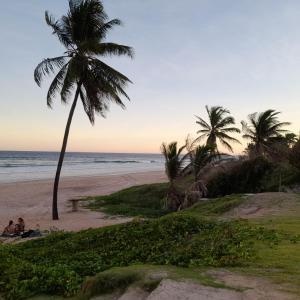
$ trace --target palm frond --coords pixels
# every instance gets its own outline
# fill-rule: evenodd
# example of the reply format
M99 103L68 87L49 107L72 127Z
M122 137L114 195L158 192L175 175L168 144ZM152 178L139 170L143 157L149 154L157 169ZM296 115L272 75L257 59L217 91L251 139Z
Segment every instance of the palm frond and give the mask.
M39 63L35 69L34 74L34 79L38 86L41 86L41 84L43 77L52 74L54 74L57 70L58 69L62 68L66 62L66 56L61 56L57 57L44 59L41 63Z
M131 58L135 57L134 56L134 51L132 47L129 47L127 46L114 43L103 43L96 45L92 50L96 55L107 56L115 56L113 55L120 56L124 56L122 55L128 56Z
M122 25L122 24L121 20L117 19L113 19L103 24L98 30L98 37L100 40L105 39L108 32L113 29L113 27Z
M209 133L205 133L199 136L195 139L195 142L197 142L205 138L207 138L208 134ZM201 131L196 132L198 133Z
M72 92L72 90L76 83L76 74L73 69L73 60L72 58L69 62L68 69L65 75L60 94L61 96L61 100L63 103L67 103L68 99Z
M71 45L73 44L72 38L71 37L70 32L68 32L66 27L62 25L60 21L56 21L53 16L51 16L46 10L45 15L45 20L47 24L47 25L51 27L53 31L53 34L57 36L60 42L67 48Z
M233 152L233 148L232 147L225 139L221 138L220 139L221 144L231 152Z
M54 99L56 94L60 91L63 85L63 83L67 70L68 64L65 64L57 74L50 85L47 95L47 104L51 109L53 100Z
M224 127L226 128L222 128L221 131L224 132L236 133L240 133L242 131L238 128L234 127Z
M211 130L211 127L205 120L198 116L194 116L199 120L195 122L197 123L195 124L198 124L202 127L208 130Z

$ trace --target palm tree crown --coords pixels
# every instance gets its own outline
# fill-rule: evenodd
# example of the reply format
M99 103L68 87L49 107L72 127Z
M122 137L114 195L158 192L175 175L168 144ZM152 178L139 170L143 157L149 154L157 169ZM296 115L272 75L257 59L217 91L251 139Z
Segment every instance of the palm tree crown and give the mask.
M52 28L54 34L66 50L62 56L44 59L36 68L34 72L34 78L39 87L44 76L52 74L56 74L49 88L47 95L47 103L50 108L55 97L59 92L62 103L67 103L74 90L75 92L74 99L70 111L66 127L54 182L52 214L54 220L58 220L57 198L57 194L61 170L64 158L71 123L78 99L80 97L84 110L92 124L94 124L96 112L104 116L111 101L124 108L125 106L120 96L125 96L128 100L129 98L124 89L130 81L127 77L105 63L98 58L115 55L126 55L133 58L133 49L130 47L109 42L105 42L108 33L113 27L121 24L121 20L115 19L109 21L102 4L99 0L69 0L69 9L67 14L56 20L47 12L45 14L46 23Z
M102 61L98 59L99 56L126 55L133 58L133 51L130 47L113 43L104 42L109 31L115 26L121 24L121 20L115 19L108 21L108 17L105 12L103 6L99 0L70 0L68 14L63 16L59 20L55 20L47 11L45 14L46 23L52 28L54 34L59 40L66 50L63 56L45 59L35 68L34 78L39 87L43 78L46 75L57 73L49 88L47 96L47 103L50 108L57 93L60 93L61 101L66 103L74 88L76 88L82 102L85 112L93 124L95 112L103 115L108 107L110 100L123 107L125 107L120 97L122 95L129 99L128 95L124 92L125 85L131 81L128 78Z
M243 132L244 132L243 138L250 140L250 147L254 150L256 155L264 155L272 151L271 146L275 138L281 137L282 134L288 132L283 127L291 124L288 122L280 122L278 119L278 115L281 113L274 110L270 109L260 113L254 113L248 116L248 122L242 121Z
M183 169L183 165L184 161L185 160L187 155L181 155L182 151L185 149L185 145L181 147L178 150L177 143L178 142L173 142L169 144L167 144L163 143L161 147L161 151L165 159L165 167L166 173L171 184L172 185L174 181L180 174Z
M195 179L195 181L199 181L199 176L202 169L204 167L211 162L212 162L215 157L214 152L215 149L210 145L200 145L191 151L191 164Z
M210 121L206 122L202 117L196 116L197 120L196 123L200 125L201 129L197 133L201 135L196 139L199 140L205 138L207 138L206 144L211 146L217 150L217 140L226 148L233 153L232 145L231 147L230 142L239 143L237 139L229 135L231 133L240 133L239 129L233 126L235 122L234 118L230 115L230 111L220 106L216 106L210 107L206 106L206 110Z

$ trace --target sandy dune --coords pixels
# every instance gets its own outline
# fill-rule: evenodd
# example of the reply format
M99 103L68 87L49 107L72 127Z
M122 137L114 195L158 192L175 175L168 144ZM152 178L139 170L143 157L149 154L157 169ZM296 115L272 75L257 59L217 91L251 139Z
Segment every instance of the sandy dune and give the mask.
M135 185L166 181L165 173L158 171L143 173L135 173L123 175L98 176L88 177L70 177L61 179L59 191L59 205L60 221L51 221L51 201L53 180L46 180L25 182L21 182L6 184L0 184L0 231L7 224L10 219L16 220L19 216L25 219L27 227L36 228L38 223L41 229L49 229L54 226L54 227L65 230L77 230L114 224L128 220L123 218L107 218L104 214L81 209L78 213L71 212L70 203L67 201L75 197L102 195L108 194Z
M300 198L298 194L294 193L272 192L262 193L250 195L246 196L246 200L240 205L227 212L223 215L224 217L235 218L243 218L250 219L270 216L291 216L298 217L300 212Z

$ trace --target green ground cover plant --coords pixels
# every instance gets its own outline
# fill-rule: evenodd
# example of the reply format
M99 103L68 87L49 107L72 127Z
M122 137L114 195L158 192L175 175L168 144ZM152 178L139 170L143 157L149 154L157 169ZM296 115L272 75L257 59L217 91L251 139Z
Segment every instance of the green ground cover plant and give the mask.
M6 299L24 299L37 294L49 294L69 296L77 294L86 276L93 276L107 269L138 264L171 265L185 267L209 266L214 267L241 266L248 263L255 255L254 241L258 239L267 244L278 237L273 231L259 230L243 221L235 221L225 222L201 219L192 216L175 213L158 219L135 222L103 228L87 230L77 233L56 233L44 238L20 244L0 247L0 292L4 294Z
M192 215L198 217L196 216L207 217L216 217L240 205L246 198L245 196L241 195L236 195L235 194L227 196L213 199L200 201L191 207L183 211L182 213Z

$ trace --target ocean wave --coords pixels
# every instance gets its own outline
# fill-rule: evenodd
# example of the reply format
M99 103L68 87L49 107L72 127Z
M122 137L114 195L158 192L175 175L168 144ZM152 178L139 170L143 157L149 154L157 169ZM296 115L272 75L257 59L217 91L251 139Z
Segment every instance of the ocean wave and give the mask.
M10 163L6 163L4 164L0 164L0 168L10 168L27 167L48 167L55 166L55 164L26 164Z
M94 163L114 163L119 164L134 163L141 163L140 161L132 160L95 160Z

